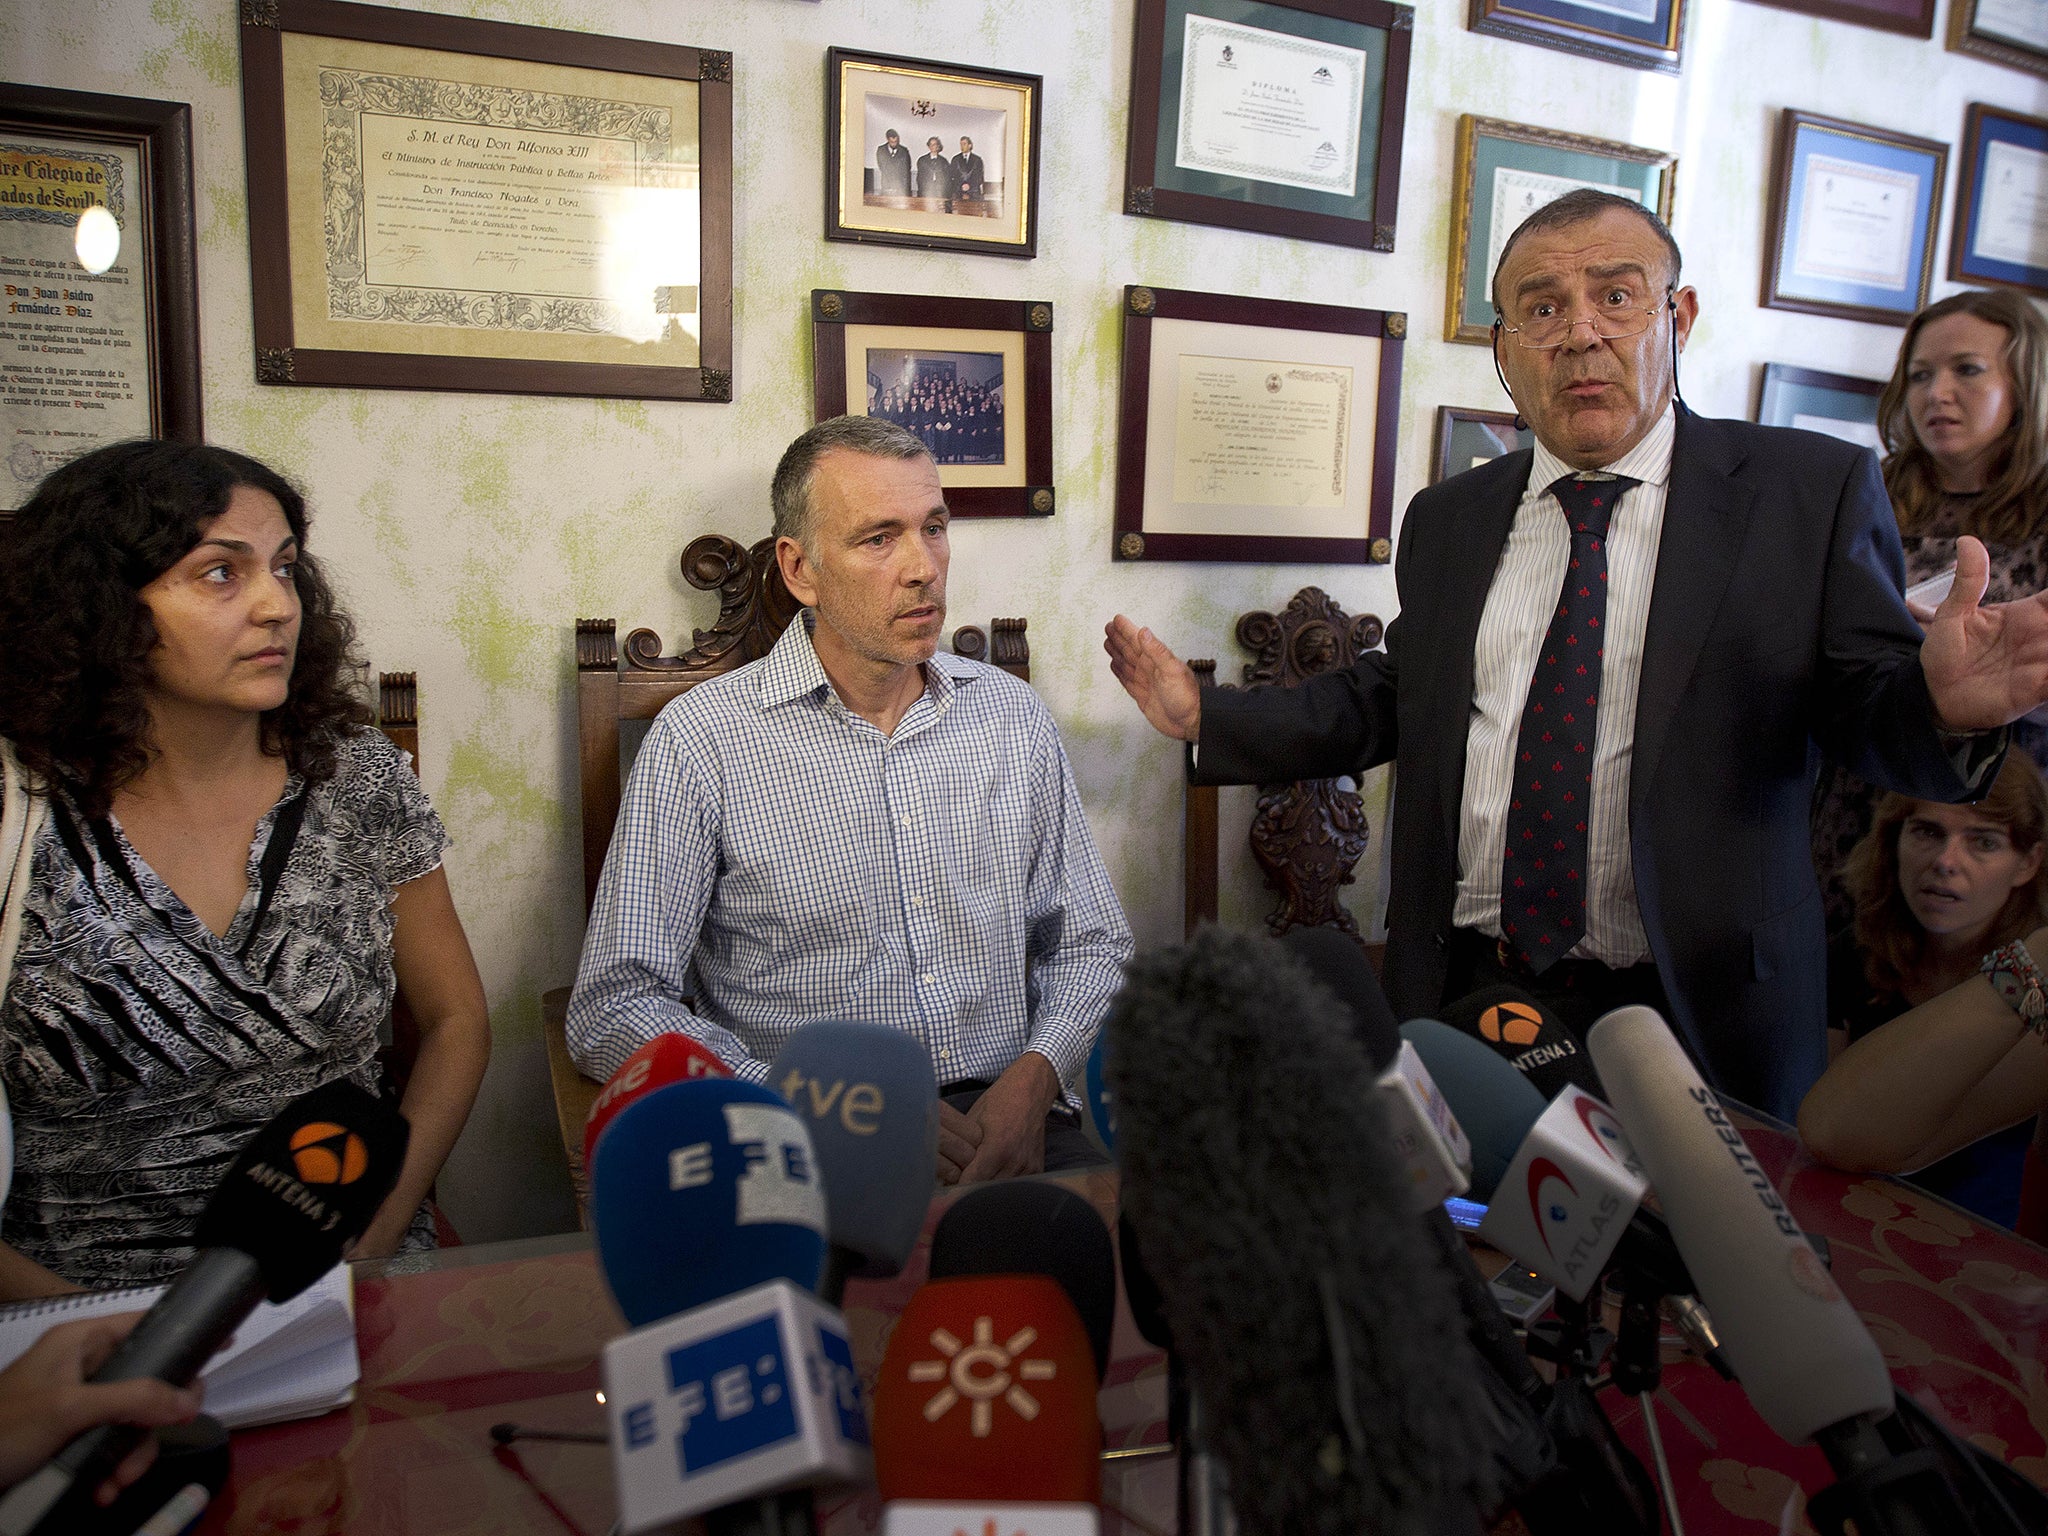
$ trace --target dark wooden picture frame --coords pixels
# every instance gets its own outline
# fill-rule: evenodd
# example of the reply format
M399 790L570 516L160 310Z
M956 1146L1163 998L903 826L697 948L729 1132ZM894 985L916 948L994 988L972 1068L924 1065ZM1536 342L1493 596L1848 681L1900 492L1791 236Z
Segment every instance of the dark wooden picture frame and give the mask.
M2041 76L2048 76L2048 50L2019 39L2001 35L1982 28L1978 16L1978 0L1952 0L1945 46L1951 51L1985 59L2015 69Z
M257 377L258 382L713 401L732 399L732 55L723 51L326 0L267 0L241 6L243 96ZM462 355L459 351L349 350L305 345L295 336L284 54L287 33L533 64L539 82L551 71L582 69L695 83L698 107L698 363L694 367L539 356ZM493 327L495 339L518 334L515 328Z
M1847 396L1858 402L1869 400L1868 424L1875 427L1878 404L1887 382L1786 364L1766 363L1761 372L1754 420L1763 425L1794 427L1796 415L1820 415L1832 420L1865 422L1860 406L1854 416L1840 414L1834 410L1800 412L1800 404L1831 405L1826 396Z
M1527 426L1517 426L1521 419L1515 412L1446 406L1437 407L1435 422L1432 485L1476 466L1454 464L1452 457L1453 444L1459 428L1465 426L1479 427L1498 447L1497 457L1516 450L1526 441L1533 441L1533 434Z
M826 52L825 239L1021 258L1035 258L1039 207L1043 77L984 67L933 62L835 47ZM906 91L928 91L933 99L913 98L938 131L938 119L952 104L934 99L951 88L956 93L993 89L1015 95L1020 119L1013 172L1001 178L1006 190L1021 186L1021 205L1015 218L985 209L985 199L974 200L974 212L963 212L956 197L921 199L906 192L893 207L851 213L851 185L875 175L875 147L863 141L848 144L845 121L847 77L855 70L904 76ZM1015 238L982 238L968 231L997 219L992 227L1015 230ZM928 220L951 219L961 232L932 231ZM944 201L944 209L911 206ZM850 166L845 160L850 148L855 158Z
M1934 256L1945 182L1948 147L1945 143L1787 108L1782 109L1773 166L1760 301L1763 307L1902 326L1926 303L1935 269ZM1870 169L1894 173L1910 167L1924 191L1916 194L1925 200L1915 217L1924 222L1914 269L1893 303L1876 303L1824 298L1811 282L1803 294L1792 289L1797 273L1788 273L1799 228L1792 207L1795 186L1802 185L1800 153L1803 140L1815 147L1827 141L1839 146L1862 146L1865 153L1891 153L1899 162L1889 166L1871 162ZM1873 286L1844 280L1835 285L1843 292L1860 287L1872 295L1881 291Z
M1164 185L1167 176L1181 176L1166 143L1167 164L1162 172L1162 102L1178 117L1180 71L1168 69L1168 59L1180 60L1180 43L1167 38L1169 13L1199 9L1204 0L1137 0L1124 208L1126 214L1246 230L1382 252L1394 250L1413 25L1413 7L1384 0L1229 0L1216 8L1270 30L1292 22L1320 31L1348 29L1349 46L1362 47L1373 33L1384 36L1384 65L1378 122L1360 124L1360 169L1366 144L1375 145L1372 188L1344 199L1335 194L1259 180L1224 178L1193 170L1186 177L1210 186L1208 191Z
M852 411L847 382L848 326L871 327L894 332L929 332L932 352L959 351L945 344L950 332L1015 332L1022 379L1004 379L1004 425L1010 420L1008 397L1018 384L1023 388L1022 475L1018 484L949 484L946 463L939 465L947 506L955 517L1048 516L1056 510L1052 445L1052 357L1053 307L1049 302L818 290L812 292L814 419L820 421Z
M1121 561L1152 560L1224 562L1380 564L1391 561L1395 461L1400 417L1400 380L1408 319L1405 313L1130 285L1125 288L1113 553ZM1154 328L1159 319L1371 338L1380 343L1372 418L1372 454L1366 493L1367 526L1363 536L1314 536L1169 532L1148 528L1146 520ZM1286 366L1287 359L1274 359L1271 366Z
M1645 23L1632 23L1609 7L1584 5L1575 0L1470 0L1468 24L1469 30L1636 68L1675 74L1681 71L1685 0L1657 0L1658 18Z
M144 184L137 196L146 324L153 435L196 442L203 439L190 108L185 104L0 82L0 139L11 132L135 148Z
M1924 39L1932 39L1935 0L1750 0L1755 3L1812 17L1852 24Z
M1986 192L1985 162L1993 145L2005 142L2038 153L2048 153L2048 120L1980 103L1971 103L1967 110L1952 233L1949 248L1948 277L1959 282L2008 286L2048 296L2048 268L1976 255L1982 199Z

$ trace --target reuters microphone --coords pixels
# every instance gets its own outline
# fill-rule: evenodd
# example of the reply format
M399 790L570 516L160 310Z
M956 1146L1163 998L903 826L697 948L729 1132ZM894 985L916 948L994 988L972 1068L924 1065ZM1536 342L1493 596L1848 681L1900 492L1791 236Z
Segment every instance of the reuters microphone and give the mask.
M1062 1287L1048 1276L1029 1274L934 1280L919 1288L896 1322L874 1390L875 1480L884 1505L883 1536L953 1536L957 1531L980 1532L993 1520L1003 1536L1094 1536L1098 1528L1101 1435L1093 1358L1087 1333Z
M873 1457L844 1319L811 1294L825 1257L825 1203L805 1125L776 1093L752 1083L706 1078L662 1087L622 1109L600 1139L592 1172L592 1210L602 1270L632 1332L607 1344L601 1357L621 1531L629 1536L699 1514L713 1533L778 1532L809 1520L809 1487L867 1480Z
M598 1140L617 1114L633 1101L671 1083L707 1077L729 1078L731 1073L716 1055L692 1038L677 1033L663 1033L639 1047L623 1061L592 1102L587 1114L583 1142L583 1165L586 1175L592 1165Z

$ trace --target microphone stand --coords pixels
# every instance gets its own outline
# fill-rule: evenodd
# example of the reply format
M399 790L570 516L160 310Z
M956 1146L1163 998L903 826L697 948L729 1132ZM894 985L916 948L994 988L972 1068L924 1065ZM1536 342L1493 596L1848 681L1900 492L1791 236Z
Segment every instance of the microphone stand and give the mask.
M1560 1295L1554 1305L1559 1321L1554 1325L1534 1325L1527 1331L1531 1354L1553 1362L1558 1372L1543 1418L1555 1441L1562 1466L1560 1474L1532 1490L1516 1503L1535 1536L1580 1536L1592 1530L1607 1536L1661 1536L1658 1488L1638 1457L1622 1442L1594 1392L1592 1381L1616 1340L1596 1319L1594 1306Z

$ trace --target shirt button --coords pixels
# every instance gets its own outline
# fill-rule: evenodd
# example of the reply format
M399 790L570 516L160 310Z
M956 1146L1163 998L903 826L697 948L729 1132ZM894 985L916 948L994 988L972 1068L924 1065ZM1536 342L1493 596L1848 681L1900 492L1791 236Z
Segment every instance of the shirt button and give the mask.
M910 827L912 823L912 817L908 815L904 815L899 818L900 825L906 828Z
M925 973L920 979L923 984L928 985L933 985L936 981L936 977L931 973Z
M949 1059L950 1054L949 1049L941 1047L937 1052L937 1058L942 1061Z
M923 899L921 895L912 894L909 899L910 905L914 908L921 908L923 904Z

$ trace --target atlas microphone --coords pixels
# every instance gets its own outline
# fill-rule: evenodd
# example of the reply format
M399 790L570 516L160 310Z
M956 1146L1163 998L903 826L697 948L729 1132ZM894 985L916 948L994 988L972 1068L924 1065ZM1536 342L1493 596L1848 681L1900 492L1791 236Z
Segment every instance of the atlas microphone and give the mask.
M858 1381L843 1319L811 1293L823 1266L827 1236L824 1198L806 1126L777 1093L752 1083L706 1078L670 1084L622 1108L597 1145L592 1177L592 1211L601 1270L632 1332L607 1344L601 1357L621 1531L628 1536L701 1514L712 1533L780 1533L810 1521L809 1487L866 1480L872 1464Z
M583 1168L587 1174L592 1165L598 1140L617 1114L634 1101L670 1083L706 1077L731 1077L730 1071L717 1056L691 1037L668 1031L639 1046L620 1065L593 1100L586 1116L583 1144Z
M176 1386L188 1385L260 1301L289 1301L340 1262L347 1247L366 1229L399 1176L410 1129L398 1112L355 1084L340 1079L296 1098L254 1134L232 1165L198 1220L192 1260L93 1376L95 1383L154 1377ZM131 1426L107 1425L86 1431L69 1442L56 1457L0 1499L0 1533L11 1536L71 1527L60 1504L75 1486L85 1497L146 1433Z

